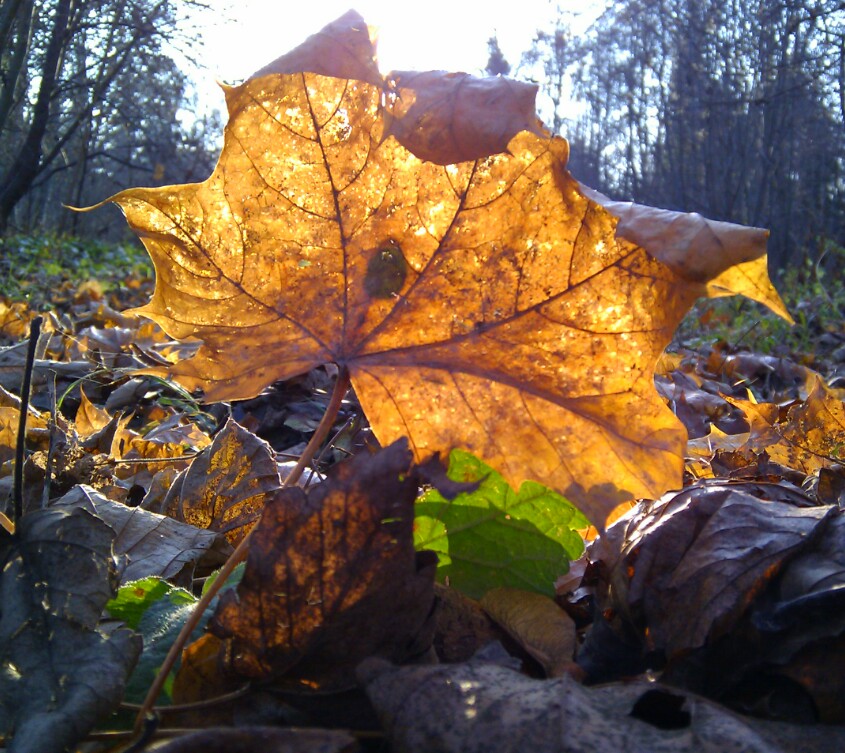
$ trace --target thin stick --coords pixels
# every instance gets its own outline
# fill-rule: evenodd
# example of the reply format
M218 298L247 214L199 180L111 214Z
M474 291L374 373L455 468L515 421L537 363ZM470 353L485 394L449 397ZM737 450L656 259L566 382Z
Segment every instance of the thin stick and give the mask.
M23 472L26 436L26 427L30 396L32 375L34 366L35 353L40 333L43 317L37 316L31 321L28 346L20 397L21 403L15 457L15 463L13 483L14 510L15 516L14 522L17 527L23 514Z
M138 712L134 727L136 734L141 734L147 716L151 711L170 673L206 608L222 587L237 565L245 558L248 551L248 544L253 528L239 543L222 567L214 581L195 606L191 614L167 654ZM350 386L349 373L347 367L340 367L332 395L320 423L295 467L282 484L283 489L296 483L326 438L337 416L343 399Z
M49 447L45 466L44 483L42 493L41 508L46 509L49 503L51 488L51 480L55 458L58 451L58 442L56 438L58 434L56 388L56 373L51 371L48 380L48 384L51 407L51 414L49 429Z

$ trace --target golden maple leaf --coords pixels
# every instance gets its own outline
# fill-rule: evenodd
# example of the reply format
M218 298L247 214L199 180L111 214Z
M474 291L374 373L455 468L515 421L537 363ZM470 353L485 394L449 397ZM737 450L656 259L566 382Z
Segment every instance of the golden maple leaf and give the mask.
M716 283L719 293L745 287L774 307L781 305L765 274L765 231L708 223L698 217L609 203L606 209L567 173L568 143L545 132L533 114L534 87L512 81L443 73L378 73L373 42L364 21L353 11L226 94L229 118L219 164L205 183L125 191L113 197L148 249L156 268L156 288L151 303L135 311L154 320L175 338L198 338L204 343L194 357L177 363L166 373L211 401L251 397L269 384L331 361L349 368L354 388L377 436L386 444L405 434L418 457L460 445L501 471L512 484L532 478L561 491L598 523L620 500L654 496L681 484L685 431L654 390L653 366L692 301ZM640 247L616 231L621 220L630 237L644 234L654 249Z

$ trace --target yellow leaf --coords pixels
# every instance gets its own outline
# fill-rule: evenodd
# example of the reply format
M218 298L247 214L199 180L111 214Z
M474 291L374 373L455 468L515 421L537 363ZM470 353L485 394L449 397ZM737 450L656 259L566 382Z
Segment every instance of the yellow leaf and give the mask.
M78 434L82 437L86 437L105 428L112 421L112 417L106 410L94 405L80 387L80 404L75 417L74 422Z
M759 452L765 450L772 461L807 474L841 464L845 458L845 403L824 382L819 375L812 373L808 378L808 395L806 400L791 406L782 418L779 406L771 403L758 404L754 402L728 398L729 402L743 410L752 428L745 447Z
M693 242L686 261L643 248L617 233L617 218L585 194L566 169L568 144L547 134L526 112L526 89L504 79L489 83L450 73L380 75L364 20L351 12L239 86L225 89L229 114L223 152L212 176L204 183L125 191L113 197L149 251L158 275L153 300L136 312L155 320L172 338L197 338L203 343L194 357L151 372L175 378L210 401L250 397L269 384L331 361L347 367L366 414L382 444L407 435L417 457L462 446L502 472L513 486L532 478L563 492L597 523L622 500L654 496L681 484L685 431L657 394L652 381L654 365L691 302L735 263L761 258L759 242L749 251L746 233L733 231L715 264ZM462 94L472 91L468 108Z

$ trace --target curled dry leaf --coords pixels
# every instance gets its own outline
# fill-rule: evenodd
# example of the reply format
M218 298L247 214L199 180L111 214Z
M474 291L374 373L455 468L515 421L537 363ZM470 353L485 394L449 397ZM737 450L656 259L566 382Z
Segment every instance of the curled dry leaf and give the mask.
M602 562L607 572L607 590L600 595L600 604L634 620L636 629L648 631L649 647L664 651L670 657L716 639L733 628L758 594L774 579L787 560L802 550L829 518L834 508L817 506L797 490L784 485L764 483L733 483L716 480L699 482L677 494L670 494L619 521L587 551L591 560Z
M413 509L418 487L406 441L400 441L374 455L359 455L338 466L328 480L307 491L294 487L282 490L268 503L252 535L245 572L237 589L224 593L210 625L213 633L227 640L227 655L235 672L251 677L288 677L324 687L341 687L354 684L353 670L362 659L376 655L400 661L427 650L433 637L434 557L428 552L415 553L412 539Z
M765 305L788 321L793 321L768 277L765 251L768 231L760 228L746 227L724 222L710 220L696 213L687 214L628 202L617 202L592 189L582 186L583 192L619 219L617 234L643 247L687 281L706 285L709 297L742 294Z
M838 505L819 505L789 484L711 481L697 484L637 510L609 530L589 551L601 585L596 589L597 617L577 659L592 681L610 680L631 669L636 673L649 666L663 666L662 681L699 692L745 713L795 722L844 722L842 668L845 664L845 615L842 608L844 519Z
M364 411L383 445L406 435L417 458L462 446L501 472L515 488L530 478L561 491L599 524L621 497L652 497L681 484L685 431L654 390L653 366L692 301L712 286L745 291L746 265L765 277L764 231L719 225L715 243L708 231L675 233L693 221L674 213L668 222L642 217L625 225L647 230L644 249L617 232L618 218L587 196L566 170L568 144L541 131L529 108L530 90L508 81L481 81L446 73L380 75L375 64L375 49L362 18L351 12L239 86L225 89L229 116L223 152L212 176L203 183L125 191L113 197L151 254L157 273L155 296L136 312L155 320L170 336L203 341L195 356L151 371L172 376L212 401L254 396L273 381L288 378L330 361L347 367ZM783 312L771 287L758 296Z
M777 581L776 586L752 613L751 620L758 632L753 636L754 644L739 647L745 650L745 656L756 654L756 662L762 666L764 681L756 685L757 694L745 692L740 699L748 706L762 697L778 694L783 698L783 686L773 693L776 681L788 677L794 684L793 695L804 694L811 699L812 717L827 723L845 724L845 634L845 515L837 507L821 537L790 561Z

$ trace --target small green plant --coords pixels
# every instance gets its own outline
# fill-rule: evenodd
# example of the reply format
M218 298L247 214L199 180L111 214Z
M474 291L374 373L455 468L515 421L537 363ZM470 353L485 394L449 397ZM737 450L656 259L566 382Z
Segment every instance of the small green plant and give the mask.
M676 334L674 345L696 347L717 341L767 354L816 354L825 344L819 340L826 334L845 334L845 279L835 270L841 270L845 264L845 248L828 241L820 258L815 261L808 256L802 265L791 267L782 273L777 284L786 305L796 322L792 326L761 305L742 297L717 298L699 301L688 314Z
M116 244L56 235L17 235L0 239L0 295L12 300L27 300L33 309L43 310L55 307L55 298L61 295L61 291L89 280L97 281L104 292L121 286L129 279L144 279L152 277L152 267L147 254L138 244Z

